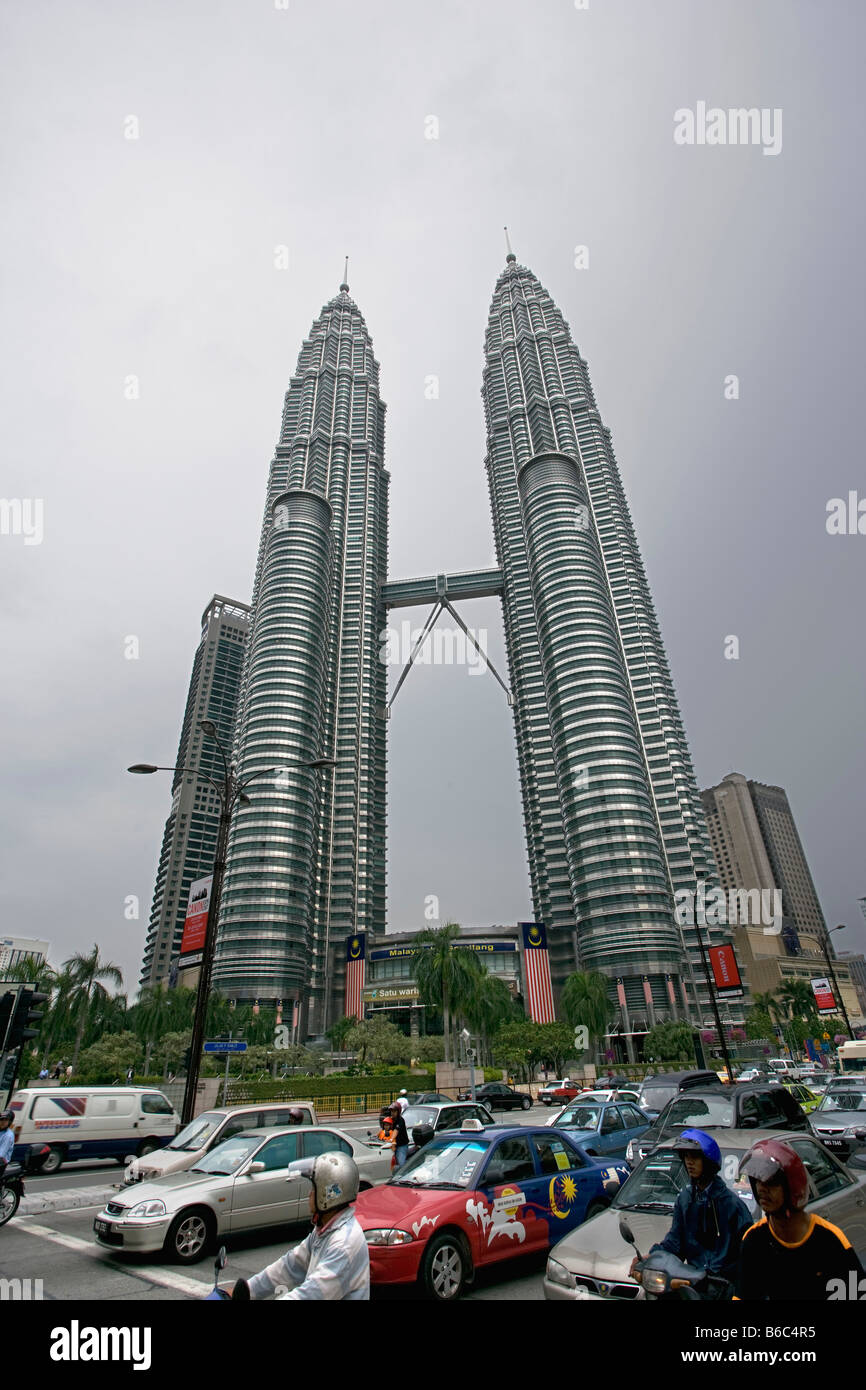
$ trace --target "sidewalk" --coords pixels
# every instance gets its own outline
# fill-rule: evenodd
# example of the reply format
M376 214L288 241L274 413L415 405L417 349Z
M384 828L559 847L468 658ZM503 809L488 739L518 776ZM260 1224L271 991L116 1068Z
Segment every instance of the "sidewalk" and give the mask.
M72 1210L95 1205L102 1205L116 1196L121 1186L117 1183L110 1185L103 1183L97 1186L63 1188L42 1190L33 1195L33 1188L28 1189L25 1180L25 1194L19 1205L17 1215L22 1216L37 1215L52 1211Z

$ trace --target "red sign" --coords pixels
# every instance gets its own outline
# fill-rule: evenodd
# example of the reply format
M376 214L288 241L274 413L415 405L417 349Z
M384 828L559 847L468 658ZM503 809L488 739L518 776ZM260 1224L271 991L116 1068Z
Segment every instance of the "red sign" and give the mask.
M203 950L206 936L209 903L212 880L212 875L196 881L191 884L180 951L181 956Z
M742 993L742 983L733 947L728 945L709 948L709 957L716 989L719 994Z
M837 1009L837 1004L828 979L824 977L810 980L818 1013L834 1013Z

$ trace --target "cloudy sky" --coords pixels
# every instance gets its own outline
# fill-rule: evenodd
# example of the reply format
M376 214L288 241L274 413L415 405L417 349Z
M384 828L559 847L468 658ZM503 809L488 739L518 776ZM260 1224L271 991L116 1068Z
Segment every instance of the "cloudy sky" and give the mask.
M508 222L518 258L539 274L570 322L613 437L702 787L734 770L787 788L829 925L852 924L837 945L866 946L857 898L866 893L863 604L866 535L828 535L827 501L866 493L862 440L863 225L861 71L865 21L859 0L591 0L585 9L568 0L153 0L139 7L84 0L4 6L0 31L2 125L3 497L42 501L42 537L2 533L2 932L49 938L55 963L96 941L136 985L170 781L128 777L131 761L173 762L201 611L214 591L249 601L267 472L300 340L341 281L344 255L382 367L391 489L390 574L395 578L493 562L480 397L483 334ZM494 679L426 665L401 690L390 725L389 926L421 926L425 896L438 895L442 914L473 925L522 919L530 909L511 715ZM699 105L781 110L781 147L676 145L674 111ZM481 600L462 610L505 670L498 604ZM125 920L124 900L140 899L140 920ZM439 376L439 399L425 398L427 376ZM739 377L739 399L724 398L729 375ZM730 635L739 638L739 659L723 655Z

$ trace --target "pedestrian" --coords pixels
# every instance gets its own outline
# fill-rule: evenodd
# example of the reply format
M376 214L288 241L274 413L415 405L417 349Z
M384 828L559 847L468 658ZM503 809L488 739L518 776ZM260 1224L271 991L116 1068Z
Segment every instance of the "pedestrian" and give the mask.
M62 1064L59 1060L55 1065L54 1069L52 1073L52 1079L58 1080L61 1078L62 1070Z
M134 1076L134 1069L131 1065L127 1070L126 1077L127 1083L130 1084L132 1083Z
M408 1133L403 1115L403 1111L398 1101L395 1101L391 1107L392 1133L392 1142L394 1146L394 1167L399 1168L404 1165L408 1157L409 1141Z
M39 1079L42 1080L48 1079L50 1075L49 1071L47 1067L43 1066L39 1073Z
M400 1107L401 1113L405 1112L409 1105L408 1096L405 1088L399 1092L396 1102Z
M71 1064L69 1064L66 1069L65 1074L66 1084L70 1083L73 1072L73 1068Z
M810 1195L806 1166L792 1146L779 1139L759 1140L743 1158L738 1171L749 1179L755 1199L763 1213L762 1219L748 1229L743 1237L737 1298L746 1301L825 1301L849 1297L852 1283L856 1289L865 1271L844 1232L823 1218L805 1210Z

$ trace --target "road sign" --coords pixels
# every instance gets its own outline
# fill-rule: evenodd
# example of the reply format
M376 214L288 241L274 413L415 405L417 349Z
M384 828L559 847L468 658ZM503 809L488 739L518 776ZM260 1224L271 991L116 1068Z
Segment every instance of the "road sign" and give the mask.
M235 1053L246 1052L248 1044L244 1041L223 1042L215 1041L210 1042L205 1042L203 1050L207 1053Z

